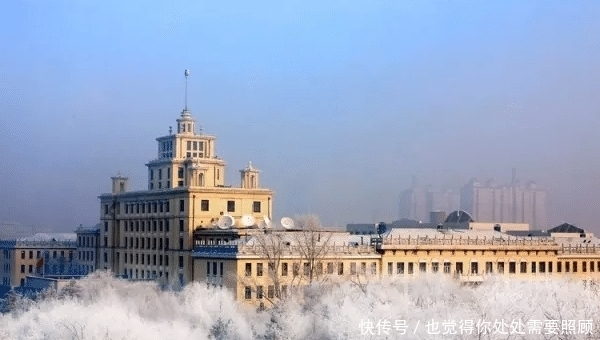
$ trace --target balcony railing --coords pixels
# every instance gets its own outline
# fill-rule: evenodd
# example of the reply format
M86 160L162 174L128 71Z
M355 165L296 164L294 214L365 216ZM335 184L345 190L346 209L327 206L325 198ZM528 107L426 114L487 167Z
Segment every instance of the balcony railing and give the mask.
M409 237L407 238L387 238L383 239L382 246L390 246L394 245L411 246L431 245L450 246L478 245L489 246L536 246L557 247L559 246L553 239L549 238L523 239L486 238L437 238L417 237L413 238Z

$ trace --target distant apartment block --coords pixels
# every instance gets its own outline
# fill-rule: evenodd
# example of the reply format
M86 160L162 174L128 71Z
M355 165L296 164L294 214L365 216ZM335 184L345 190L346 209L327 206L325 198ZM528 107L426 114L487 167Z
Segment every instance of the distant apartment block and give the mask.
M532 229L547 229L546 191L538 188L533 181L522 184L517 181L513 173L513 181L507 185L500 185L490 180L484 184L475 179L471 179L461 190L461 209L470 213L474 220L478 222L496 222L519 223L528 223Z
M446 214L458 209L460 204L460 196L450 190L442 191L437 191L427 188L418 187L413 179L413 185L408 189L401 192L399 206L399 219L405 218L425 222L430 222L430 212L435 211L445 212Z

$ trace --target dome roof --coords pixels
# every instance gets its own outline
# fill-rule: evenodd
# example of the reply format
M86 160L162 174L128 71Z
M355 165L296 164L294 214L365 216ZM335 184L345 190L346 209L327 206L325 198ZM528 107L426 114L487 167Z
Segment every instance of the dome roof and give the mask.
M474 222L474 221L470 214L465 211L461 210L456 210L449 214L444 223L463 223Z

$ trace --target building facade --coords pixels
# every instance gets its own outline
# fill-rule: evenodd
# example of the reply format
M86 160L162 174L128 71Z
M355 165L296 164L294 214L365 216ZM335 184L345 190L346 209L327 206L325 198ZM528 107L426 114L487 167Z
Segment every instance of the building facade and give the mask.
M80 226L75 232L77 236L77 260L82 274L86 275L95 271L98 267L99 260L98 251L100 243L100 227L99 225L92 228L84 228Z
M519 237L492 230L470 230L393 228L381 240L374 236L364 236L328 231L315 231L308 237L304 231L273 231L255 235L224 244L205 244L197 246L194 252L194 280L212 286L219 286L231 289L239 301L253 305L267 307L291 292L310 283L330 283L350 281L360 285L382 278L395 278L406 279L428 274L449 275L464 283L477 283L492 275L499 275L522 280L544 280L554 277L559 277L598 281L600 277L600 240L589 233L568 233L558 232L542 237ZM318 234L316 243L313 236Z
M99 254L97 268L110 270L118 275L137 280L155 280L172 285L184 285L192 280L193 265L191 256L194 245L194 235L201 239L201 230L209 233L218 231L217 222L226 214L234 226L243 227L241 219L256 221L272 217L272 191L261 187L259 179L260 171L249 163L240 173L240 187L226 186L225 172L226 162L216 156L216 136L196 132L195 121L187 107L177 120L177 130L157 139L157 158L148 162L148 189L139 191L129 191L128 178L120 176L112 177L112 192L100 196L100 211Z
M19 287L24 285L28 275L54 276L67 275L79 275L78 267L75 256L76 248L75 234L37 234L33 236L17 239L0 241L0 276L2 286Z

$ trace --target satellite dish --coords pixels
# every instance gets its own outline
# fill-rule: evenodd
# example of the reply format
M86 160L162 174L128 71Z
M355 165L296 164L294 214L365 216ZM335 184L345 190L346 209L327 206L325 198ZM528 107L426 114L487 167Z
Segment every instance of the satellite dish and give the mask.
M220 229L228 229L232 227L235 223L235 219L232 216L228 215L224 215L218 220L218 224L217 224Z
M212 220L211 218L211 226L214 227L218 227L218 220L217 218L213 218Z
M288 217L283 217L280 222L283 228L288 229L290 229L294 227L294 223L293 219Z
M243 226L248 227L253 226L255 223L255 218L251 215L243 215L241 219L241 222Z
M263 220L258 224L259 228L263 229L270 228L272 227L272 223L268 217L269 216L264 215L263 218Z

